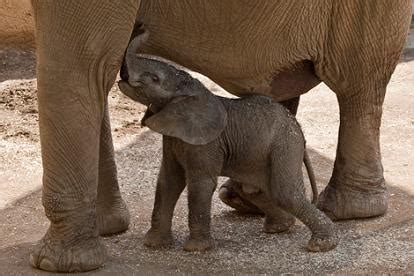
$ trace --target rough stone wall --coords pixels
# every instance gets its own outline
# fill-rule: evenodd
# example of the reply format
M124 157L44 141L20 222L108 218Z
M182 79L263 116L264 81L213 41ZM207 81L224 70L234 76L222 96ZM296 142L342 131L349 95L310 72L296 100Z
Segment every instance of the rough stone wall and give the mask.
M34 47L34 32L33 15L30 0L0 0L0 48L16 47L23 48L29 48Z

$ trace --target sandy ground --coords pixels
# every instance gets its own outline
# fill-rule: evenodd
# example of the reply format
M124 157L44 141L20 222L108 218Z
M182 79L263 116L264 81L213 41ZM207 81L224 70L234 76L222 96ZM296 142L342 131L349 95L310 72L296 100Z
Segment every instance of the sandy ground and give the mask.
M87 274L102 275L111 272L116 274L215 273L289 273L294 272L319 273L347 272L360 273L377 273L381 272L414 273L414 90L414 64L412 50L408 48L390 82L384 108L381 142L385 175L390 192L390 205L388 213L380 218L358 221L349 221L337 223L342 239L340 244L335 250L325 253L308 253L304 248L310 236L309 230L299 222L287 233L271 235L261 232L263 217L240 216L214 197L212 222L213 236L217 241L216 249L207 253L189 253L182 251L182 244L188 233L186 199L185 193L180 199L174 218L173 229L176 241L172 249L154 250L144 247L142 243L143 235L149 227L157 174L161 155L160 135L140 126L139 121L145 108L127 99L114 86L109 97L111 118L121 190L131 210L131 227L126 233L102 239L110 255L108 262L99 270ZM37 121L36 88L33 53L29 51L9 50L0 52L0 262L0 275L21 274L39 275L44 273L33 269L28 264L28 255L35 242L42 237L48 226L41 203L41 162ZM326 185L330 177L336 148L337 132L339 121L338 108L334 94L325 85L320 85L302 97L298 118L304 130L320 190ZM215 92L221 89L204 77L199 76Z

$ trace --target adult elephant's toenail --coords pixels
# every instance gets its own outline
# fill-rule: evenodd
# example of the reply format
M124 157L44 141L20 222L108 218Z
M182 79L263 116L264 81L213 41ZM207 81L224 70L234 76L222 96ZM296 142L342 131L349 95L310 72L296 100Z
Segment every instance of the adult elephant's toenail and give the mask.
M45 258L43 258L39 265L39 267L40 269L52 272L57 272L57 268L56 267L49 259Z

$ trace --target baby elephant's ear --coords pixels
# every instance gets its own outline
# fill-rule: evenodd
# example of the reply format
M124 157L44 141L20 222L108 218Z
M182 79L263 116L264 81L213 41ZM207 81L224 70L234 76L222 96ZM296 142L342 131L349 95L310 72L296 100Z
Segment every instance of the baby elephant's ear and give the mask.
M227 123L227 113L223 105L219 99L212 94L208 93L204 93L200 95L181 96L174 99L163 108L162 110L145 120L145 125L155 131L164 135L176 137L190 144L197 145L204 145L214 140L220 135Z

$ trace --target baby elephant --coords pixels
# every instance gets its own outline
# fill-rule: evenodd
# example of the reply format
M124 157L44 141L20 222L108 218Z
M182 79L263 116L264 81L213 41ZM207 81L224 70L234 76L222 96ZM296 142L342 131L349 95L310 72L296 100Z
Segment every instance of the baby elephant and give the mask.
M134 100L148 106L147 112L142 120L142 124L163 135L163 158L158 180L151 226L145 237L145 245L155 247L165 246L172 242L171 226L174 208L179 197L186 185L188 189L189 223L190 235L184 246L185 251L202 251L214 247L210 232L211 203L218 176L227 176L241 184L239 188L250 196L249 200L265 212L265 231L270 232L279 232L287 230L297 218L310 228L312 235L307 247L311 251L326 251L335 247L338 242L334 225L330 219L306 199L302 171L305 148L305 141L299 125L295 119L282 105L272 102L269 98L261 96L252 96L240 99L231 99L215 96L201 83L185 72L163 62L136 56L136 50L148 34L144 33L134 38L128 47L125 59L128 80L119 82L120 90Z

